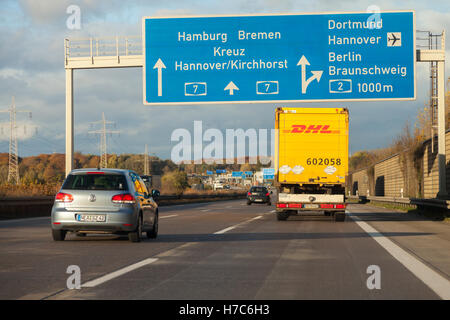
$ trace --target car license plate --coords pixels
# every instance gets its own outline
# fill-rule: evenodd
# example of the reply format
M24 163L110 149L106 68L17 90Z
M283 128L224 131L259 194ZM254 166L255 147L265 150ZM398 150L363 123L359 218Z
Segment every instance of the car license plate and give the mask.
M256 199L253 201L258 202L262 202L262 199Z
M304 204L304 208L319 208L319 205L317 204Z
M78 214L76 218L78 220L76 221L85 222L105 222L106 220L106 215L88 215Z

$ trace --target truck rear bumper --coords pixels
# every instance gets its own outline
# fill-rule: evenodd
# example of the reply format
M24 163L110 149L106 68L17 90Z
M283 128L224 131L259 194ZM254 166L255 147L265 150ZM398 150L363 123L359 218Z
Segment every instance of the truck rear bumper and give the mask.
M329 203L325 204L325 203L320 204L300 203L280 203L280 202L276 204L276 210L279 211L293 210L304 211L343 211L347 208L345 203Z

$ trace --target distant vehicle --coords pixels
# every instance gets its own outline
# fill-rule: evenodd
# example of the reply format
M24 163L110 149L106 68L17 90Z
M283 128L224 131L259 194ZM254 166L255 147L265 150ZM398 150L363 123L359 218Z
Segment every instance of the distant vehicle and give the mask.
M266 203L267 205L271 205L271 196L270 198L271 193L266 187L260 186L255 186L251 187L247 194L247 205L251 205L253 203Z
M140 176L146 185L149 190L152 188L152 175L142 175Z
M91 233L109 233L127 235L130 241L137 242L141 241L142 232L146 232L147 238L156 238L158 233L158 206L153 198L160 192L154 189L150 195L143 180L134 171L119 169L76 169L69 173L55 199L51 214L52 233L54 241L61 241L65 239L67 232L75 232L81 236Z
M226 184L228 185L224 185L223 188L224 189L231 189L230 185Z
M215 182L213 186L213 189L216 190L220 189L224 189L224 184L221 182Z
M302 211L318 211L330 216L334 216L335 221L345 221L345 179L348 169L348 110L344 108L277 108L275 116L275 128L279 134L275 147L276 151L275 166L278 170L274 182L277 189L277 199L276 208L278 220L285 220L292 214L297 214Z

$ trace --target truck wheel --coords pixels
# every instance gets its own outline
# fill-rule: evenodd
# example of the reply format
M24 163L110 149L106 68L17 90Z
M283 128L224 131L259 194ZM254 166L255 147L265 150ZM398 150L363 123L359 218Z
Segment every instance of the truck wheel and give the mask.
M55 241L64 241L67 231L63 230L52 230L52 234L54 242Z
M279 221L283 221L287 220L288 216L289 218L289 213L285 211L281 211L283 212L277 212L277 220Z
M336 212L334 215L335 221L337 222L341 222L345 221L345 216L346 218L345 212Z

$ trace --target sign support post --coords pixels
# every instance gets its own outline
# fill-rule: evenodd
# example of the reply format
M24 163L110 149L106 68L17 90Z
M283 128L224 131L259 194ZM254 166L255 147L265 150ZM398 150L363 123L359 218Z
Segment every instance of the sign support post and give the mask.
M447 197L446 182L446 137L445 130L446 132L445 121L445 29L441 36L441 49L417 49L417 62L437 62L437 79L438 89L437 93L438 119L438 153L437 157L439 174L439 191L436 197L443 198Z

